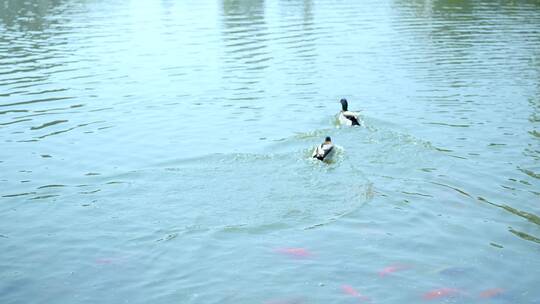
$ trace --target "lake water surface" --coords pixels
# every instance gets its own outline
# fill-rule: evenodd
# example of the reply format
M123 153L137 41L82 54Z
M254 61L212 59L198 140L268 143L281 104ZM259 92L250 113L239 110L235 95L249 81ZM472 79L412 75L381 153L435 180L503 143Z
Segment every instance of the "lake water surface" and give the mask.
M0 0L0 303L297 303L540 303L540 26L539 1L399 0L368 1L264 0L162 1L46 0L26 1ZM349 99L350 109L361 111L363 127L339 128L335 119L341 97ZM310 159L311 149L329 135L339 147L336 161L328 165Z

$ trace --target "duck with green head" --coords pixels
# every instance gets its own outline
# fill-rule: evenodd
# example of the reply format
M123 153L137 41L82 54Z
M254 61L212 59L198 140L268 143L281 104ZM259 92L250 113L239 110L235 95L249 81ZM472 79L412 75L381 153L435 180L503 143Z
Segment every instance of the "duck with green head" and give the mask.
M357 112L353 112L348 110L348 103L347 99L343 98L340 100L341 106L342 104L342 109L338 115L338 119L340 124L342 125L353 126L360 125L359 119L359 115Z

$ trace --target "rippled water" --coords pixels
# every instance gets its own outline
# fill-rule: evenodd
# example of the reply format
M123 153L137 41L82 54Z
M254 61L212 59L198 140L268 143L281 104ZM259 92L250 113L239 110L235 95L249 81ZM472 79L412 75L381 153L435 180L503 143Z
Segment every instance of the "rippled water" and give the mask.
M540 5L538 1L398 0L372 1L275 1L253 0L194 1L6 0L0 4L0 303L408 303L431 302L468 303L540 303L540 227ZM341 97L348 97L351 110L361 110L362 128L337 128L335 118ZM328 135L340 148L336 161L328 165L310 160L310 151Z

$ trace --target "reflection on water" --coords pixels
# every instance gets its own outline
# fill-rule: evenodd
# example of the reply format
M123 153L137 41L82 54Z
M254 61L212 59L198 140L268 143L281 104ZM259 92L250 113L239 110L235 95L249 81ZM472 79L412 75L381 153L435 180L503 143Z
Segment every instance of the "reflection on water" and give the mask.
M334 303L368 299L390 303L415 303L426 300L477 303L495 300L501 303L533 303L539 296L537 275L539 246L540 122L540 6L537 1L394 0L357 2L233 0L207 1L140 0L127 2L53 0L27 1L1 1L0 7L0 303L58 302L215 303ZM361 111L364 127L336 129L334 121L342 97L349 99L351 109ZM329 165L311 161L309 152L328 135L341 148L337 161Z
M62 10L57 10L62 4L63 1L52 0L43 0L31 2L27 1L7 0L2 3L0 13L0 17L2 20L3 25L10 29L25 32L30 35L41 35L45 34L43 31L53 25L58 24L53 19L49 17L55 14L61 14Z
M226 53L223 62L225 66L223 76L223 86L233 97L229 99L231 102L238 101L251 101L259 99L266 94L265 86L260 84L264 77L266 68L268 68L267 62L272 60L267 43L268 39L267 26L264 19L264 11L265 5L264 1L234 0L223 1L223 37L225 44L224 49Z

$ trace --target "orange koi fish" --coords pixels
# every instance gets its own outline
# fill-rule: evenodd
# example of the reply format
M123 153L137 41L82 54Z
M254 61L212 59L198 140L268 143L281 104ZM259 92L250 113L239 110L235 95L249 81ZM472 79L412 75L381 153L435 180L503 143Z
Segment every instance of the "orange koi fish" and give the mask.
M386 276L398 271L409 269L411 267L404 265L391 265L389 266L384 268L380 271L378 273L379 276L382 277Z

